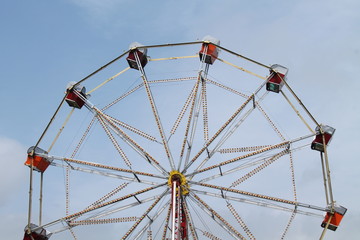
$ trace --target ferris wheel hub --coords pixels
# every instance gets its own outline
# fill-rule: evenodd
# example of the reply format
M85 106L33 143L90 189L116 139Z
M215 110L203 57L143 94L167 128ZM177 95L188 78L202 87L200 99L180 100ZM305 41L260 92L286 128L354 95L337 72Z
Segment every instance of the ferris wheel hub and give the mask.
M168 185L171 189L173 181L177 181L178 183L178 185L181 189L181 193L182 195L186 195L190 192L188 190L189 188L186 177L183 174L176 170L174 170L169 173L168 181Z

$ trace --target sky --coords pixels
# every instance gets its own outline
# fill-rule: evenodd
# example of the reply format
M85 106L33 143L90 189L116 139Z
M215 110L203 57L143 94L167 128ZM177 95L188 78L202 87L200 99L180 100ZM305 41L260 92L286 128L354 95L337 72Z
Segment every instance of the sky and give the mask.
M1 117L0 122L0 158L5 168L0 177L0 230L7 239L20 239L27 221L28 170L24 165L27 148L35 144L63 96L66 84L71 81L77 81L128 49L129 43L137 41L147 45L201 40L206 35L211 35L221 40L221 45L265 64L280 63L290 69L291 84L303 102L320 122L337 128L329 150L331 170L335 199L349 210L338 230L327 234L326 239L355 239L359 236L360 210L358 206L360 199L359 165L355 151L360 145L360 141L357 136L360 132L360 109L358 100L360 55L360 2L355 0L281 1L223 1L220 6L218 1L179 1L79 0L29 1L15 0L4 2L0 10L1 37L0 42L0 79L1 83L0 94ZM316 240L320 231L313 234Z

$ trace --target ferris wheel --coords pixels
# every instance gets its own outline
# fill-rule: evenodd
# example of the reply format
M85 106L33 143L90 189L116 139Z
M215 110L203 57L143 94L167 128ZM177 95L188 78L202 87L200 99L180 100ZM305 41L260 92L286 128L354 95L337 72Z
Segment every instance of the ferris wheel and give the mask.
M319 123L309 111L289 84L288 69L280 64L266 65L223 47L217 39L207 36L202 41L144 46L138 43L131 44L129 49L116 58L81 80L68 84L64 96L37 143L28 149L28 157L24 165L30 166L30 181L28 222L25 228L24 240L63 239L109 238L126 239L284 239L293 233L302 222L314 223L322 240L327 229L335 231L347 209L335 203L332 191L327 147L335 132L334 128Z

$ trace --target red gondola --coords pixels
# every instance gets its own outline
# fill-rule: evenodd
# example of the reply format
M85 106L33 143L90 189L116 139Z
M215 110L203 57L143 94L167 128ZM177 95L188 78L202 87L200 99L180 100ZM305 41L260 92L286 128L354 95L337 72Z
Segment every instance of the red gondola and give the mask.
M317 126L315 130L316 132L316 136L311 145L311 147L314 151L315 150L323 152L324 150L323 139L323 135L320 130L319 126ZM335 129L329 126L325 125L321 125L321 128L324 134L325 144L328 145L335 131Z
M273 64L275 65L271 65L270 74L268 78L267 79L266 90L274 92L279 93L281 89L284 84L288 70L287 68L282 66L278 64Z
M23 240L48 240L52 234L53 233L51 233L43 228L40 228L35 231L31 230L38 228L38 226L34 224L31 223L30 225L31 233L28 233L28 227L26 226L24 231L25 231L24 237Z
M67 94L65 99L69 106L81 109L85 102L86 97L87 99L86 92L86 88L78 84L79 85L75 85L76 83L74 82L72 82L68 84L67 89Z
M341 221L347 210L346 208L339 205L335 205L334 208L334 213L331 213L330 208L331 207L328 207L326 215L321 225L321 227L325 228L331 216L333 216L332 217L328 226L328 229L335 231L337 231L336 230L340 224Z
M33 146L28 149L27 154L28 154L27 159L25 163L25 165L31 167L31 162L33 166L33 169L39 172L44 172L50 164L51 162L43 155L47 155L48 153L44 150L38 147L34 148L36 147Z
M217 47L214 45L212 44L220 45L220 41L210 36L206 36L203 40L204 42L202 45L202 47L199 53L200 61L202 61L203 57L205 57L204 61L208 64L213 64L216 59L217 59L218 55L219 52Z
M148 62L147 55L147 49L145 48L141 48L142 45L139 43L135 42L129 45L131 50L129 53L128 57L126 58L128 62L129 66L129 67L134 69L139 70L139 67L136 60L136 55L137 55L141 64L141 66L143 69Z

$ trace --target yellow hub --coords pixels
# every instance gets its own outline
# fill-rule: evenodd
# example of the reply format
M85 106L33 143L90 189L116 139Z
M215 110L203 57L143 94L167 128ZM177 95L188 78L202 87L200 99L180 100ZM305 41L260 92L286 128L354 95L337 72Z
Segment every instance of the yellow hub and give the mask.
M181 192L182 195L186 195L190 192L188 190L189 186L188 186L186 177L181 173L178 171L174 170L170 172L168 180L168 184L171 189L173 181L179 181Z

